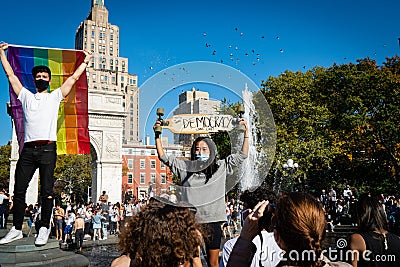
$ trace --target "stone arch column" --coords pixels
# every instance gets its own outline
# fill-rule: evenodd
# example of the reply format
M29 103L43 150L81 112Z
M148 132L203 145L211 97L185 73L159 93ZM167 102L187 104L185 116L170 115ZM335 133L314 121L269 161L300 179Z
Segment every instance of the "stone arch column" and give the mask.
M15 129L14 120L12 120L12 139L11 146L10 169L10 175L9 190L10 196L13 196L14 192L13 193L15 181L15 173L17 162L19 158L19 146ZM29 186L27 190L26 198L26 202L29 206L29 204L34 204L38 202L39 170L37 169L34 174L29 184Z
M122 94L110 94L91 92L89 95L89 132L92 148L92 158L94 159L92 163L92 200L95 204L104 190L109 197L109 201L113 203L117 202L121 202L122 196L121 192L122 184L122 136L123 122L126 116L122 103Z
M122 131L119 133L116 131L118 127L113 130L110 126L109 128L100 130L90 130L89 133L94 152L92 152L92 159L95 153L95 157L92 163L92 201L96 203L104 190L109 195L109 201L113 203L117 202L121 202L122 174L122 158L121 154L122 140ZM117 122L115 118L102 116L90 120L96 124L105 124L103 123L114 124ZM119 130L122 129L122 122L121 127Z

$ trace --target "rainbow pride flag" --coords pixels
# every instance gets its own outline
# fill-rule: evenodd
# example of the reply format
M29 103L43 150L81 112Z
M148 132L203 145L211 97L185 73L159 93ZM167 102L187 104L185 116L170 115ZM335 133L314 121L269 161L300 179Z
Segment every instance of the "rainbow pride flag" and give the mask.
M25 88L36 94L36 89L31 71L34 66L39 65L45 65L49 67L52 73L51 79L50 92L60 87L68 77L72 75L78 66L83 62L85 55L83 51L54 49L33 47L15 46L9 46L7 57L15 73ZM83 73L75 84L70 93L60 104L58 117L57 138L57 154L90 154L90 143L88 125L88 90L86 72ZM9 88L10 93L11 105L20 151L21 153L24 142L24 126L22 106L11 86Z

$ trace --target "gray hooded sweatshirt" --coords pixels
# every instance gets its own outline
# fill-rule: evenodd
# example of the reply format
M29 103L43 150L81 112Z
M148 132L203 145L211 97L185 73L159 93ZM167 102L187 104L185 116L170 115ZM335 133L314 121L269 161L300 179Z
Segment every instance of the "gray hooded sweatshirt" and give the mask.
M239 166L247 157L242 151L238 153L230 155L225 160L217 160L218 169L206 183L206 175L202 172L193 172L189 171L192 165L193 161L177 159L176 157L172 155L168 156L165 154L159 159L168 166L169 166L172 172L180 178L182 185L182 191L181 200L188 202L195 206L197 209L196 218L199 223L221 222L226 221L225 204L225 190L227 175L232 175L235 167Z

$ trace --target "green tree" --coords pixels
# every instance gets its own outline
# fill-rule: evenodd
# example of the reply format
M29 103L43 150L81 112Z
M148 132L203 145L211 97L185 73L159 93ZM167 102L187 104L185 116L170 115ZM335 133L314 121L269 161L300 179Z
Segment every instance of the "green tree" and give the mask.
M87 187L91 186L92 176L91 162L92 160L91 155L58 155L57 160L57 165L54 174L56 180L55 193L59 195L63 192L64 193L68 194L72 193L72 200L77 203L85 203L87 200Z
M315 75L316 86L319 90L319 95L314 96L324 103L335 116L331 121L330 128L341 136L340 143L346 157L338 157L336 164L341 177L355 185L366 190L381 192L395 192L400 179L399 156L400 125L399 70L399 57L388 58L382 67L377 66L376 62L368 58L359 60L357 64L335 65Z
M326 187L326 180L320 178L328 175L332 161L340 152L335 146L337 136L328 129L328 122L332 115L323 103L317 103L313 97L314 84L313 86L313 75L311 71L305 73L286 71L278 77L271 77L262 84L262 91L273 113L277 132L277 139L275 163L273 164L274 168L269 172L268 177L270 185L290 182L295 183L297 187L304 187L308 186L317 187ZM282 169L282 165L289 157L298 163L300 167L293 177L294 181L282 181L285 177Z
M10 164L11 150L11 146L12 145L8 144L6 145L0 146L0 189L4 188L8 190L10 177Z
M279 179L282 163L290 157L301 165L295 177L303 179L316 190L332 185L341 188L348 183L364 191L392 193L398 190L400 179L400 94L400 57L387 58L383 66L377 66L376 62L368 58L358 60L356 64L352 63L332 66L328 68L316 67L304 73L287 71L277 77L269 77L267 81L263 82L261 90L265 96L273 112L277 130L277 151L275 161L275 169L268 174L273 180Z

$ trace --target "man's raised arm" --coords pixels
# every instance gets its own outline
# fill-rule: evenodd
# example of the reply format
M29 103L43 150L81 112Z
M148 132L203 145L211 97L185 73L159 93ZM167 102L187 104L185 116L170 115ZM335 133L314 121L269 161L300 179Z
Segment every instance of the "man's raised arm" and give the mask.
M20 81L16 75L15 75L13 70L6 56L5 50L7 50L9 44L5 43L1 43L0 46L0 58L3 68L8 79L16 95L18 96L23 87L22 83Z
M89 63L92 56L92 53L85 50L84 51L85 55L85 59L84 60L81 64L75 71L64 83L61 87L61 91L64 97L66 97L70 92L72 88L81 75L86 69L86 68Z

